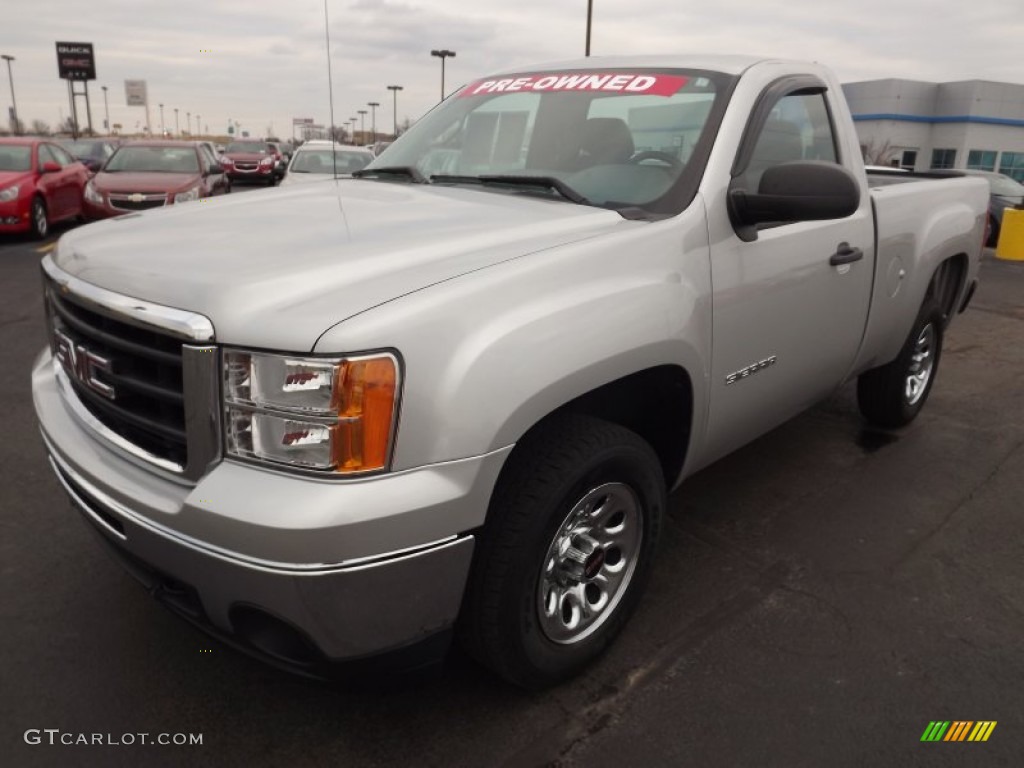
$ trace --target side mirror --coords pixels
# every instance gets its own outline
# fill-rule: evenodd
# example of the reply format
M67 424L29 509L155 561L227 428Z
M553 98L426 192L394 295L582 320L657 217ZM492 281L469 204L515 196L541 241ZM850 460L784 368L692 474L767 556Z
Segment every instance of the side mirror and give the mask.
M757 224L839 219L852 215L860 206L860 187L852 173L842 166L822 161L795 161L774 166L764 170L757 193L752 193L735 186L729 190L729 210L738 234L745 241L757 240Z
M60 172L62 170L62 166L58 163L52 161L44 162L41 168L41 173L45 174L52 173Z

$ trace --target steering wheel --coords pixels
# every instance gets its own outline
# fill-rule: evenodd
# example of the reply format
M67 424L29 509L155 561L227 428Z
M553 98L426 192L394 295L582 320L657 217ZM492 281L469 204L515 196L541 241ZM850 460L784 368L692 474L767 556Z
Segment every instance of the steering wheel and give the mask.
M666 170L677 171L683 170L684 164L677 156L661 151L648 150L637 153L630 158L629 163L638 165L647 160L651 160L663 163L670 167Z

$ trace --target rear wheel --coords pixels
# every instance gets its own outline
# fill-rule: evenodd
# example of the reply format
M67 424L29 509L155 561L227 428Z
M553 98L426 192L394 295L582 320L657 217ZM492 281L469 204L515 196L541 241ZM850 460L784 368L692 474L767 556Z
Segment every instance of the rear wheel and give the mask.
M989 215L989 234L985 245L990 248L994 248L997 246L999 237L999 222L994 218L996 217Z
M40 197L35 197L32 202L30 214L30 223L33 236L38 239L44 239L49 233L50 228L48 216L45 204Z
M650 570L665 502L665 486L659 460L647 443L630 430L589 417L572 415L550 421L525 437L516 448L494 492L486 529L479 542L461 620L461 636L472 654L511 683L536 690L571 677L604 651L623 627L639 599Z
M928 397L936 375L941 354L943 336L944 316L938 304L932 297L924 303L909 335L897 358L888 364L866 372L859 377L857 391L860 410L867 420L880 427L895 428L908 424L918 415Z

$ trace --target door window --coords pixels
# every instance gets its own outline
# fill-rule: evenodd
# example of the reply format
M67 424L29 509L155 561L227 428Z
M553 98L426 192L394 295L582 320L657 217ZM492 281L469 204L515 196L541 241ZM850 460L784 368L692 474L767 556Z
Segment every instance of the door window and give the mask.
M755 192L766 169L788 162L806 160L814 160L839 163L834 132L823 92L813 93L797 93L784 96L776 102L760 131L745 175L745 188Z

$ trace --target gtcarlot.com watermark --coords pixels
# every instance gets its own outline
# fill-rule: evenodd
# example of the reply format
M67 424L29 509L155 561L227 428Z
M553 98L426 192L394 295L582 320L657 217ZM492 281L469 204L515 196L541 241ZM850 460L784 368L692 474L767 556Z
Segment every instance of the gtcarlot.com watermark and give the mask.
M176 746L201 746L203 742L203 734L183 733L159 733L155 734L146 732L117 734L111 733L79 733L50 728L44 729L29 729L24 732L24 742L29 745L102 746L126 746L149 745Z

